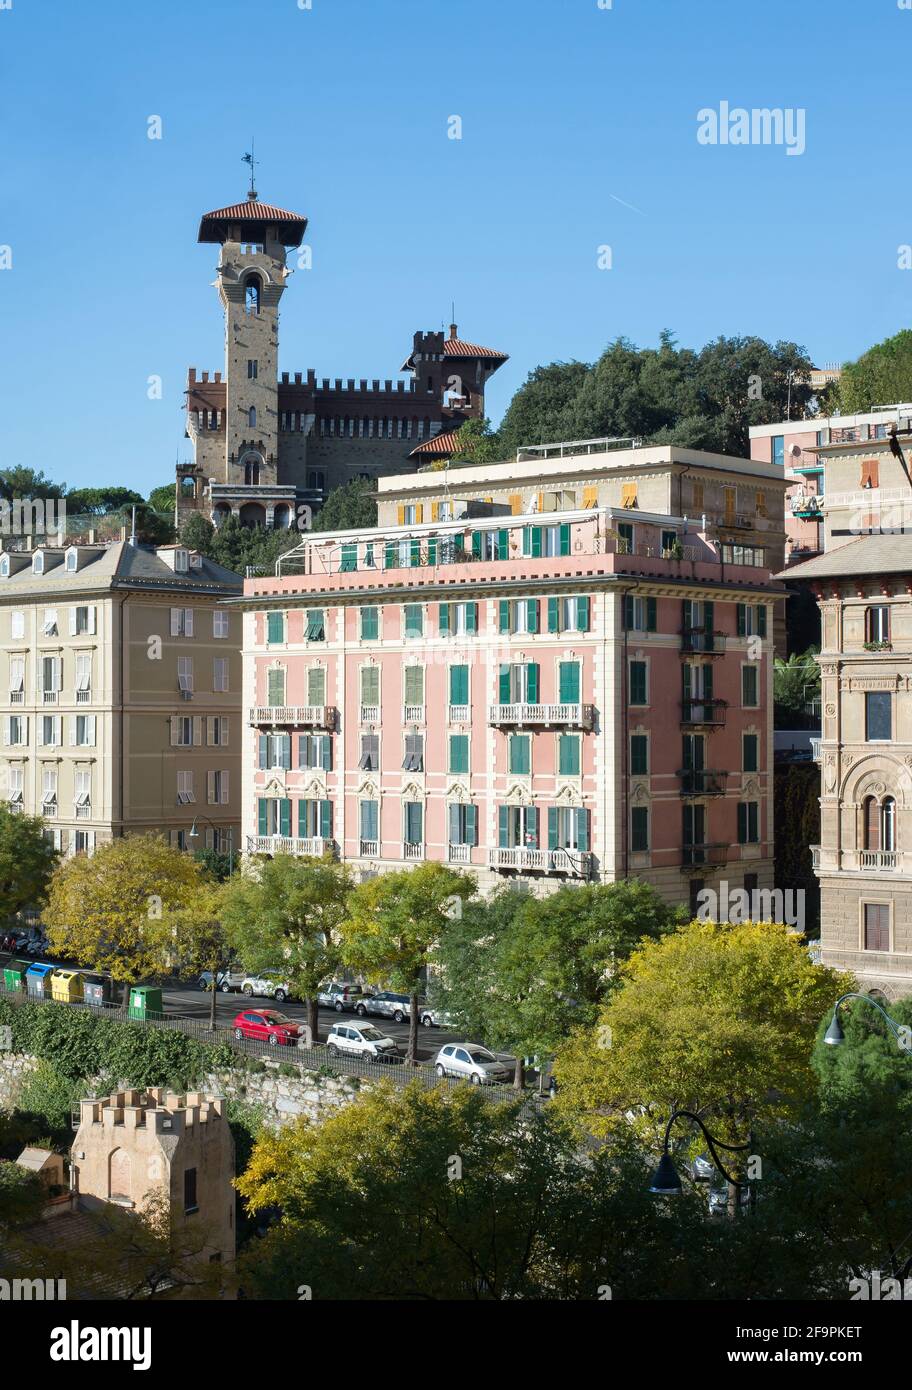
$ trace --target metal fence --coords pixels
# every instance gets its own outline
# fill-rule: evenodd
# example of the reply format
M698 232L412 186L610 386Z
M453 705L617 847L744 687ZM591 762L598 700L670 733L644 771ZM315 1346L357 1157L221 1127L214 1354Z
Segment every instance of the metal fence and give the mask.
M438 1077L433 1064L426 1061L411 1067L401 1055L391 1063L372 1062L358 1057L332 1054L325 1042L310 1046L273 1044L252 1038L235 1038L233 1027L216 1024L214 1029L201 1020L172 1014L142 1018L127 1015L120 1004L105 1003L95 1006L81 1001L66 1002L45 996L29 996L25 991L7 988L0 977L0 996L16 1004L30 1003L79 1010L141 1027L180 1032L207 1046L226 1044L240 1056L266 1060L277 1064L288 1063L299 1070L324 1076L353 1077L375 1081L385 1079L402 1086L417 1079L426 1090L442 1085L448 1089L463 1087L471 1083L452 1077ZM513 1086L498 1084L478 1087L489 1100L514 1101L521 1098L528 1107L546 1098L528 1085L521 1094Z

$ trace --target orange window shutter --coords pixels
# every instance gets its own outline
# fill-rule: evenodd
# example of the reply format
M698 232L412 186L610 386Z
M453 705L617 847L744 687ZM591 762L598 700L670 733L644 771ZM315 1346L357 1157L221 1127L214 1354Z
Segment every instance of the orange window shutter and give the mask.
M423 504L418 504L415 509L416 523L423 523Z
M583 491L583 509L590 509L598 506L598 496L597 487L585 487Z
M879 486L879 464L877 460L870 460L862 463L861 487L876 488Z
M433 523L439 519L439 502L431 502L431 519Z
M759 516L765 516L766 512L766 504L765 493L759 490L756 494L756 510Z
M544 492L540 491L538 494L538 504L537 509L540 514L544 511Z
M404 505L399 505L397 508L397 520L399 526L403 526L405 522L405 510Z
M697 510L702 511L704 504L704 487L702 483L693 483L693 505Z
M511 513L515 515L521 513L522 507L522 499L520 494L514 494L509 496L509 502L511 509Z
M636 506L637 502L637 485L634 483L622 485L622 506L625 508L632 508Z
M735 490L727 487L724 491L724 506L726 519L734 516L735 511L736 495Z

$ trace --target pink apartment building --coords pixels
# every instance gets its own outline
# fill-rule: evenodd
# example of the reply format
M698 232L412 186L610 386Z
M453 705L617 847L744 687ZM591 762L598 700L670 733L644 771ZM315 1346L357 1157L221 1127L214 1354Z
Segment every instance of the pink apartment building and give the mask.
M774 608L783 591L770 574L781 562L783 480L775 467L665 446L647 449L569 446L569 455L523 450L516 462L388 478L379 483L378 527L341 534L313 534L281 560L277 577L247 579L243 601L246 727L243 827L247 852L336 853L363 876L433 858L473 869L483 890L520 877L544 891L566 882L640 876L653 882L670 902L694 901L700 888L722 879L747 888L772 886L772 641ZM731 512L729 492L745 511Z

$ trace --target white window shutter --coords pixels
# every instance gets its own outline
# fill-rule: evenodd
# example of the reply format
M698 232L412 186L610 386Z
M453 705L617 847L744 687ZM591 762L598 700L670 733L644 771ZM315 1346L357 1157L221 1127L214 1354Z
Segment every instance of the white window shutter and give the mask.
M77 610L74 606L69 609L69 635L76 635L77 629Z
M227 746L229 741L229 719L226 717L222 717L220 721L221 726L220 737L220 742L223 746Z
M227 804L229 800L229 772L226 770L221 772L221 804Z
M93 636L96 632L96 609L94 605L88 606L87 615L87 632Z
M3 723L3 741L5 746L9 746L11 738L11 716L5 716Z
M87 740L90 746L94 746L96 742L96 716L93 715L88 717L86 722Z
M212 746L214 741L215 723L215 717L211 716L206 716L206 740L207 746Z
M70 716L70 731L69 742L70 746L76 746L77 740L77 716Z
M178 742L178 717L172 715L170 718L170 741L172 746L176 746Z
M207 771L207 802L212 805L216 799L216 775L214 771Z
M186 636L191 637L193 636L193 627L194 611L191 607L185 610L185 632Z
M179 632L180 616L180 610L176 608L171 608L170 613L170 636L177 636Z
M199 715L193 718L193 741L194 745L201 745L202 741L202 719Z

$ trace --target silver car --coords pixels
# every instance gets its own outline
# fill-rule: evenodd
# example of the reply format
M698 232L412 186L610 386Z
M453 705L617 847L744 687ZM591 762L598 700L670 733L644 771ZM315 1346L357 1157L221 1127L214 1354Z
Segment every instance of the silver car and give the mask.
M363 994L361 986L347 982L334 981L324 985L318 994L318 1002L320 1006L333 1009L337 1012L353 1009Z
M439 1077L450 1076L466 1079L473 1084L497 1084L509 1081L513 1071L483 1045L464 1043L452 1043L441 1048L435 1060L435 1069Z
M434 1027L449 1029L454 1026L454 1021L451 1016L444 1011L433 1006L424 1005L419 1010L419 1021L422 1026L427 1028Z
M291 996L291 988L279 970L267 969L257 974L246 974L241 985L241 992L248 998L256 996L270 998L282 1003Z

